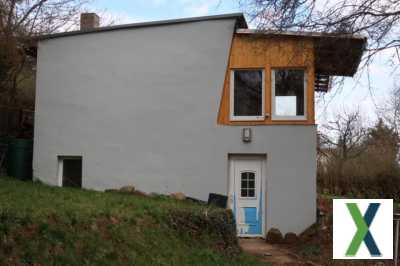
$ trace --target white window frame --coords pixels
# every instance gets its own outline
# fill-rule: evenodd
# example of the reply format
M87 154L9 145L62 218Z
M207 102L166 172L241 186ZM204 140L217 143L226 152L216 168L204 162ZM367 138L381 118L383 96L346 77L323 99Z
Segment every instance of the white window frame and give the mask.
M230 75L230 120L233 121L261 121L265 119L265 70L262 68L244 68L242 69L232 69ZM257 71L261 70L262 72L262 102L261 111L262 111L260 116L235 116L234 113L234 72L236 71L240 71L242 70L248 70L248 71L252 70Z
M239 193L239 198L242 200L252 200L257 199L257 188L258 184L257 175L255 171L244 170L246 171L240 171L240 176L243 173L253 173L254 175L254 195L253 197L247 196L245 197L241 196L242 185L241 182L242 181L240 177ZM248 194L249 188L246 188Z
M307 84L307 69L300 69L304 71L304 115L300 116L284 116L276 115L276 108L275 99L276 95L275 86L275 71L278 70L300 70L297 68L278 68L276 69L272 69L271 72L271 85L272 93L271 102L272 112L271 116L272 120L307 120L307 93L308 89Z

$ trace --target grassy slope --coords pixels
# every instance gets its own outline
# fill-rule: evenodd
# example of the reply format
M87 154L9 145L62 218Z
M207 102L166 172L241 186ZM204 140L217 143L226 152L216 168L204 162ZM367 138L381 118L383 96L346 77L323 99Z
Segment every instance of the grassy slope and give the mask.
M256 265L258 261L245 255L228 256L214 248L217 241L214 236L204 234L194 237L170 228L167 221L170 210L189 208L195 210L203 207L185 202L179 202L169 199L160 197L154 198L62 188L49 187L41 184L17 181L9 178L0 178L0 265L30 264L49 265L59 264L80 265L122 265L126 264L145 265Z

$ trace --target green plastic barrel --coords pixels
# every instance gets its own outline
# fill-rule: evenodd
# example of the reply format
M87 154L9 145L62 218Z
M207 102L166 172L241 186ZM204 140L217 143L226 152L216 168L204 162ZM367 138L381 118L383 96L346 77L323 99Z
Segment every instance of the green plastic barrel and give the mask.
M9 144L11 140L15 139L13 138L15 137L4 136L2 137L0 137L0 144Z
M1 150L2 148L2 152L4 148L4 144L6 147L8 147L8 146L10 142L10 141L14 139L14 137L6 136L2 136L4 137L0 137L0 145L2 145ZM7 150L8 148L6 148L6 152L4 160L2 163L2 168L3 166L5 170L7 167L7 163L8 165L7 160L8 154Z
M7 175L10 176L15 177L19 179L26 180L32 180L32 168L33 146L33 141L30 139L20 139L16 138L9 141L7 156Z

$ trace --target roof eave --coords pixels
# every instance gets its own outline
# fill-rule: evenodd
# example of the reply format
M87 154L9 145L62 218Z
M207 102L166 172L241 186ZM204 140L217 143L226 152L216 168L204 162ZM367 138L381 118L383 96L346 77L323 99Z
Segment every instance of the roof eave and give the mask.
M305 38L312 39L314 43L315 59L315 71L319 74L333 76L352 76L356 73L366 46L367 40L365 36L358 35L331 33L311 32L281 31L248 29L237 29L235 34L258 36L276 37Z
M318 32L302 31L288 31L268 30L250 29L244 28L240 28L236 30L237 35L238 34L254 34L265 35L278 36L276 35L285 36L301 37L322 38L347 38L364 40L366 37L356 34L333 33Z
M351 77L355 75L357 71L367 44L367 38L358 39L360 38L342 38L340 39L318 39L314 42L315 60L315 69L316 73L333 76L344 76Z
M42 35L36 37L37 40L44 40L77 35L96 33L127 29L139 28L157 26L171 25L175 24L195 22L214 20L232 19L236 19L236 28L247 28L248 26L243 13L229 13L231 14L226 14L205 16L184 18L163 20L157 21L143 22L110 26L94 28L94 29L84 31L80 30L65 32Z

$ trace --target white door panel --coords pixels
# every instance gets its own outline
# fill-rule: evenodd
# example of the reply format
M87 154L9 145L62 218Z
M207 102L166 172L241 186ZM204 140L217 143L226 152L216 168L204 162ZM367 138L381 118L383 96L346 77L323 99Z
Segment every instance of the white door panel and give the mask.
M232 159L231 162L230 174L231 190L231 205L235 216L237 227L238 236L258 236L263 235L263 229L264 197L262 188L263 186L263 175L262 171L263 167L263 160L258 158L253 159Z

